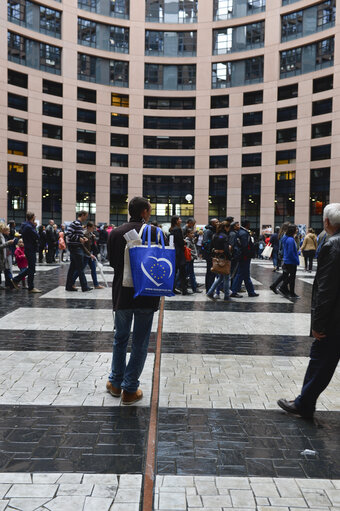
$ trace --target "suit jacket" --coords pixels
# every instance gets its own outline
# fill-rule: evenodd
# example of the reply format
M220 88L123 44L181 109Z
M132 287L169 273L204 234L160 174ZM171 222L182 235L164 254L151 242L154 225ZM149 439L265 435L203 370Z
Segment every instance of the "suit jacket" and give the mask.
M313 330L325 333L331 337L340 336L340 231L329 238L329 240L323 245L318 258L318 266L313 286L312 295L311 324Z

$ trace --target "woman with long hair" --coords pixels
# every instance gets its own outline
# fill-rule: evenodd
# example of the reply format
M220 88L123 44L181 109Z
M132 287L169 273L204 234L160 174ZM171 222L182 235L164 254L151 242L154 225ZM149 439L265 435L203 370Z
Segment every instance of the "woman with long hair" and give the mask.
M216 231L212 239L212 243L213 257L221 257L226 259L231 260L231 254L229 238L230 222L226 221L218 223ZM207 297L214 300L214 293L219 287L223 286L224 296L224 301L229 301L230 279L230 274L217 274L214 282L210 288L207 293Z

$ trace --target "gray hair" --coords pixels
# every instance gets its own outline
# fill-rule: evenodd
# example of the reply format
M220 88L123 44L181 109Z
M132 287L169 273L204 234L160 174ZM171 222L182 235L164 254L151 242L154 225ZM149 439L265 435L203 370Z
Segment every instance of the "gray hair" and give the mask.
M323 217L324 221L327 218L332 226L336 227L340 227L340 203L332 203L327 205L324 209L323 213Z

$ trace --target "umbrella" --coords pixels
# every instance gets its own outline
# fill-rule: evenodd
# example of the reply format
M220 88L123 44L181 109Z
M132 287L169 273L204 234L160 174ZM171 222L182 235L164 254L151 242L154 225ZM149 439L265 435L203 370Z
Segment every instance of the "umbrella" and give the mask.
M100 263L96 257L96 265L101 275L103 281L105 285L105 287L109 287L106 279L104 275L103 268L103 264Z

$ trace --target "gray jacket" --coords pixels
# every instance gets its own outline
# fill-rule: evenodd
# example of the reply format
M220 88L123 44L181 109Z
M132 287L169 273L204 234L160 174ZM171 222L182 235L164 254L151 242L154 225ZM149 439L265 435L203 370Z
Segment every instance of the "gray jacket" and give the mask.
M6 241L2 233L0 233L0 271L2 271L5 269L10 269L12 264L12 258L10 250L7 247L10 245L8 241Z

